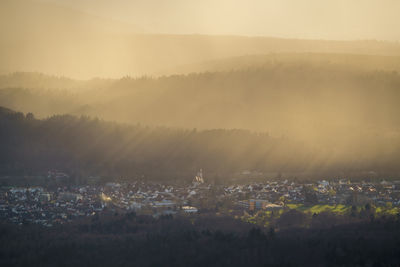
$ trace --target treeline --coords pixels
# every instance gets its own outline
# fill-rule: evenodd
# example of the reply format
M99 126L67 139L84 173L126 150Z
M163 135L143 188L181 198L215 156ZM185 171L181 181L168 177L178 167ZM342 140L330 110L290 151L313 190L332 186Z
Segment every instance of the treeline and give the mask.
M138 216L134 214L120 215L115 214L108 217L93 217L86 222L58 226L48 229L32 226L20 226L0 224L0 265L5 266L172 266L347 266L398 266L400 261L398 241L400 237L399 222L397 218L390 218L326 228L292 228L278 232L271 228L250 228L250 226L228 217L198 216L171 218L167 216L157 220L146 216Z
M338 160L327 162L327 158L321 157L329 152L283 137L275 138L266 133L257 133L244 130L209 130L183 129L121 124L83 117L77 117L69 115L60 115L41 120L36 119L32 113L25 114L2 108L0 112L0 174L5 175L28 175L45 174L48 169L57 169L76 176L99 175L114 177L146 177L146 179L192 179L193 175L198 169L203 168L207 174L208 179L228 179L235 173L245 170L256 170L265 173L291 172L295 173L310 172L316 175L336 175L341 172L360 172L374 170L395 175L399 172L399 166L391 163L396 155L390 154L378 161L371 160L361 157L356 161Z
M299 53L293 52L291 53L276 53L249 55L225 58L223 59L212 60L194 64L179 66L171 70L170 74L184 74L204 72L216 72L237 70L258 67L262 67L266 65L275 63L286 64L305 64L328 65L340 65L346 68L351 68L366 71L374 71L378 70L385 71L400 71L400 56L386 56L354 54L330 53Z

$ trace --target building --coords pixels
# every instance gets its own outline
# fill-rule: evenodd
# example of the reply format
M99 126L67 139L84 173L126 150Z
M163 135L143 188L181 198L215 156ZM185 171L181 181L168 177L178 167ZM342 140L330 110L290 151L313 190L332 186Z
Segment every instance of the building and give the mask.
M183 205L182 210L184 213L190 213L188 214L193 213L197 213L198 211L198 209L194 207L190 206L184 206Z
M82 200L83 198L81 194L79 194L68 192L61 192L58 197L61 200L70 202L68 201L75 201Z
M49 193L43 193L39 195L39 201L43 202L47 202L51 200L51 194Z
M240 201L239 200L238 205L243 208L251 211L264 209L271 203L267 200L257 199L248 199L250 200Z
M200 170L194 178L193 183L194 186L197 186L204 183L203 172L201 168Z

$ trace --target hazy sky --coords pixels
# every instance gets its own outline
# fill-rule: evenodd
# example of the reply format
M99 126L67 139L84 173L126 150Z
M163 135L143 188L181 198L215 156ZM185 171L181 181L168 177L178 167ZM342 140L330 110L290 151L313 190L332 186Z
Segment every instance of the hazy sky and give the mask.
M296 38L331 39L361 39L400 40L400 0L44 0L42 1L56 2L72 6L75 8L106 17L128 22L145 31L155 33L182 33L257 35Z

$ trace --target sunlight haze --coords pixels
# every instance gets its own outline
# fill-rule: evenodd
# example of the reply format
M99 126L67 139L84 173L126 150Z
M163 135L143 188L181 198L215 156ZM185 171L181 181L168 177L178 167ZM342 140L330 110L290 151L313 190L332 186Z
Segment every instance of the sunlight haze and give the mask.
M400 20L398 14L400 10L400 2L396 0L268 0L119 0L110 1L106 0L47 0L88 12L130 23L150 33L187 34L220 34L281 37L289 38L328 39L342 40L371 39L400 41Z

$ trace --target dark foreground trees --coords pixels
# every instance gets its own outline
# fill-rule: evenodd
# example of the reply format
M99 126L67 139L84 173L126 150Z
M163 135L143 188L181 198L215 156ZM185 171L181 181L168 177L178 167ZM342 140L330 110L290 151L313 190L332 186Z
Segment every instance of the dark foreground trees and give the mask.
M325 229L319 228L304 229L290 228L276 233L273 229L252 228L248 225L229 218L205 216L151 219L151 217L130 215L117 216L113 215L107 218L102 217L85 222L46 229L33 226L0 225L0 266L7 266L398 266L400 262L400 223L395 219L378 220L373 222L344 225Z

